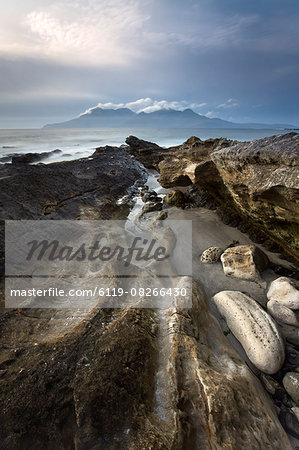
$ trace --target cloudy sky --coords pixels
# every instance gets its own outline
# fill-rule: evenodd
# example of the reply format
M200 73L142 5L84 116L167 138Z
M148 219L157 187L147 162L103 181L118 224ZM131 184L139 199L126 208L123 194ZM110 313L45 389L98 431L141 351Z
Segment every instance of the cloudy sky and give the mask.
M151 111L168 106L180 109L191 107L201 114L241 122L252 121L270 123L281 122L299 125L299 0L9 0L2 3L0 22L0 128L39 127L48 122L72 118L98 104L113 107L125 105L137 111Z

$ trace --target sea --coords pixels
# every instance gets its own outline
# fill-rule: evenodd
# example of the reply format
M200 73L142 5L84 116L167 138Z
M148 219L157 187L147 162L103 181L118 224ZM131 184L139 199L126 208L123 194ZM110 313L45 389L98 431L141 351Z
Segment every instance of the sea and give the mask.
M94 152L95 148L106 145L117 146L124 144L126 137L133 135L139 138L156 143L164 148L181 144L191 136L196 136L202 139L222 137L242 141L250 141L273 135L286 133L290 130L268 129L215 129L211 128L207 129L202 128L152 129L146 129L138 128L134 129L120 128L80 129L71 129L16 129L0 130L0 157L15 153L48 152L57 149L63 151L41 161L44 163L51 163L56 161L71 160L89 156Z

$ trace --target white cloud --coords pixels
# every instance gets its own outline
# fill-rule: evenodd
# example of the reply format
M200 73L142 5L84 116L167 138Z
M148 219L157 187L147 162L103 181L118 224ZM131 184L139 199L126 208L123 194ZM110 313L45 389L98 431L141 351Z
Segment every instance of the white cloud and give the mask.
M184 110L188 108L192 109L196 111L202 107L206 106L206 103L189 103L185 101L175 101L157 100L153 100L148 97L146 98L142 98L137 100L124 103L114 103L110 102L104 103L99 103L94 107L90 108L80 115L89 114L95 109L98 108L107 109L111 109L128 108L137 113L143 112L148 113L156 111L163 109L167 109Z
M234 108L239 106L239 103L233 99L231 98L230 98L225 102L223 103L218 105L217 108L220 109L227 109Z

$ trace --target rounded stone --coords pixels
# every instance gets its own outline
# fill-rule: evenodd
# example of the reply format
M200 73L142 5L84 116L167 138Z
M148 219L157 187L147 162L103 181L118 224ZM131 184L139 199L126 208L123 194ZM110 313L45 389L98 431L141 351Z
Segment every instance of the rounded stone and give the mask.
M289 308L293 310L299 309L299 292L293 285L290 279L286 277L280 277L272 282L268 291L267 296L269 300L274 300Z
M299 405L299 374L295 372L289 372L284 376L283 381L283 385L287 392L297 405Z
M230 330L239 341L243 347L250 361L261 371L268 374L275 374L282 366L285 359L285 350L283 338L282 338L275 322L267 312L263 310L259 304L254 300L246 295L238 291L221 291L214 296L213 300L219 312L225 319Z
M205 250L204 251L201 256L201 262L205 263L206 264L211 264L220 261L220 256L222 255L223 251L224 250L218 247L210 247Z
M271 315L273 318L279 322L296 327L299 327L299 319L298 315L294 311L275 300L270 300L267 304L267 310Z

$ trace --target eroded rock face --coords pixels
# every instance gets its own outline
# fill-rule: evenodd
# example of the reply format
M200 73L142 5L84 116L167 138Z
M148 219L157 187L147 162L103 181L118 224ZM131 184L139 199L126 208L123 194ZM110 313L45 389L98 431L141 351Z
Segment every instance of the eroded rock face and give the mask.
M252 245L242 245L240 246L232 247L225 250L225 251L221 256L221 261L225 275L250 281L259 281L261 278L261 272L266 269L269 263L267 256L257 247Z
M277 301L284 306L293 310L299 310L299 292L293 285L291 281L286 277L280 277L275 280L271 283L270 287L267 293L267 296L269 300Z
M214 152L211 157L228 192L227 203L233 205L246 217L250 218L270 235L299 257L299 210L298 206L299 192L299 135L295 133L290 133L284 135L274 136L250 142L239 143L232 147Z
M277 372L283 364L285 356L284 343L279 331L274 320L260 306L257 302L241 292L233 291L222 291L214 296L213 300L219 312L225 319L229 328L242 345L250 361L260 370L268 374L273 374Z

